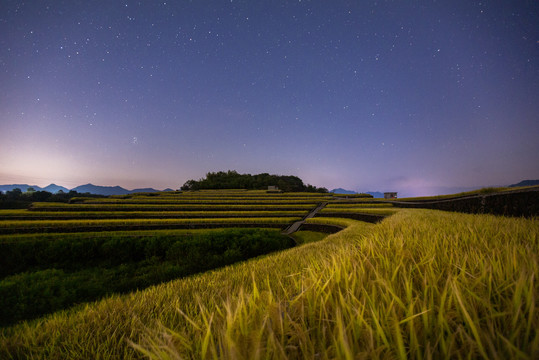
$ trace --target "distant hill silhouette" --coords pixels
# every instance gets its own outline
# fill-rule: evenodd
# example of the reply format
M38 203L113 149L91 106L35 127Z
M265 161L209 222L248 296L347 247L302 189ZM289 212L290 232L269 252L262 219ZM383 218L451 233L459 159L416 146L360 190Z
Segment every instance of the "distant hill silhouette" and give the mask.
M35 185L21 184L9 184L5 185L0 185L0 191L4 192L11 191L16 188L20 189L22 192L26 192L29 187L31 187L35 189L36 191L40 191L42 190L39 186Z
M67 192L70 190L62 186L57 185L53 183L43 188L42 190L47 191L54 194L59 192L60 190L66 193Z
M0 191L3 192L11 191L16 188L20 189L24 193L30 187L37 191L46 191L54 194L61 190L65 193L67 193L71 190L77 191L79 193L87 193L99 195L124 195L143 192L150 193L160 191L153 188L141 188L129 190L119 186L100 186L89 183L84 185L78 186L72 189L61 186L55 184L51 184L43 188L36 185L20 184L14 184L0 185ZM166 189L163 191L175 191L171 189Z
M137 188L139 189L134 189L128 192L133 193L140 193L144 192L145 193L149 193L158 192L158 190L151 188Z
M516 184L509 185L509 187L513 187L530 186L539 185L539 180L524 180Z
M339 188L331 190L332 193L339 194L358 194L358 192L351 190L347 190L342 188ZM381 192L365 192L365 193L373 196L373 198L383 198L384 196L385 195Z
M357 194L357 192L356 191L348 190L342 188L339 188L329 191L336 194Z
M130 194L130 191L119 186L102 186L94 185L89 183L84 185L79 186L72 189L80 193L87 193L105 195L125 195Z
M22 192L26 192L28 188L32 188L36 191L46 191L54 194L61 190L64 192L68 192L70 190L62 186L59 186L55 184L51 184L43 188L36 185L22 184L10 184L8 185L0 185L0 191L3 192L11 191L16 188L20 189Z

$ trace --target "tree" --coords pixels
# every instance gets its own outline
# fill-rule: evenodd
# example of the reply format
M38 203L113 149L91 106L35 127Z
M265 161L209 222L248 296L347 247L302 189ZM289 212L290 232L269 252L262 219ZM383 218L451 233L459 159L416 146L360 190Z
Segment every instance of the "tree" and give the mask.
M258 190L267 189L268 186L278 186L281 190L291 192L300 192L304 191L319 192L327 192L327 189L322 188L320 189L311 185L306 186L300 178L296 176L271 175L266 173L256 175L246 174L240 174L233 170L225 172L210 172L206 174L206 178L197 181L193 180L189 180L180 188L184 190L215 189L251 189Z
M13 190L9 191L6 192L7 198L11 200L16 200L20 198L22 194L22 192L20 188L14 188Z

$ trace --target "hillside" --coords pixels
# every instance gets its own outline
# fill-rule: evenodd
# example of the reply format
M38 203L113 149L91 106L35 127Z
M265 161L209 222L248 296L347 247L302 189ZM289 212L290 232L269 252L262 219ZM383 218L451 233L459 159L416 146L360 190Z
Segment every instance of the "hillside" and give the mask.
M539 185L539 180L524 180L520 182L515 184L509 185L509 187L521 187L534 186Z

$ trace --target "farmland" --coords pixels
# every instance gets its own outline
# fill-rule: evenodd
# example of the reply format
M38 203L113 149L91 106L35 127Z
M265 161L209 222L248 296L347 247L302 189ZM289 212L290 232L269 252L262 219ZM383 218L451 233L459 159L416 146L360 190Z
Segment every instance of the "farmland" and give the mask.
M0 210L1 291L4 326L0 339L0 358L147 358L249 358L256 354L265 358L536 358L539 354L539 285L539 219L512 218L393 207L391 203L354 198L347 201L319 193L269 194L258 191L206 191L97 199L77 199L71 204L36 203L28 210ZM345 229L330 236L301 229L290 238L281 235L280 230L302 218L321 203L326 204L316 216L305 220L305 224L338 226ZM38 299L48 288L56 302ZM364 216L377 217L373 223L356 220ZM26 305L11 294L25 294Z
M0 210L0 307L0 325L9 325L21 320L34 318L108 295L124 293L264 254L322 238L315 234L298 234L297 239L281 235L279 231L308 214L309 210L328 197L317 194L294 194L290 196L268 195L264 192L205 191L190 193L142 194L104 198L75 197L68 203L34 202L29 209Z

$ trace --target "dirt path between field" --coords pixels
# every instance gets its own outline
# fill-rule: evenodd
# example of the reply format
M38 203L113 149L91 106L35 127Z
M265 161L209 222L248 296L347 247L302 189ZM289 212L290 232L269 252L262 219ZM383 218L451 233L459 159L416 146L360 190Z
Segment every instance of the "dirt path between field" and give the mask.
M284 233L282 234L289 235L297 231L304 223L306 219L312 218L322 209L327 205L327 202L322 202L314 209L301 220L296 222L291 225L286 229L282 232Z

